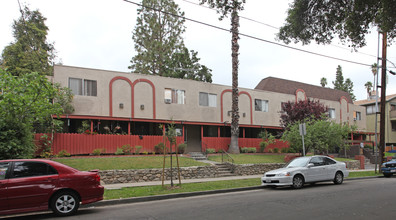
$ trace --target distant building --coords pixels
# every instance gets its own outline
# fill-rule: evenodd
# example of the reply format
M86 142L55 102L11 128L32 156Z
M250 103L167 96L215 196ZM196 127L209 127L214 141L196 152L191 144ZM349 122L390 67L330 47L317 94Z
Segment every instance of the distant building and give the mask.
M396 146L396 94L386 96L385 101L386 99L385 108L385 141L387 147L392 145ZM375 105L376 101L375 99L375 95L369 99L356 101L355 100L354 105L359 105L366 108L367 126L367 131L375 133L375 121L376 109ZM379 134L379 129L380 117L378 114L377 121L377 133ZM379 96L378 101L378 112L380 112L380 102L381 98Z

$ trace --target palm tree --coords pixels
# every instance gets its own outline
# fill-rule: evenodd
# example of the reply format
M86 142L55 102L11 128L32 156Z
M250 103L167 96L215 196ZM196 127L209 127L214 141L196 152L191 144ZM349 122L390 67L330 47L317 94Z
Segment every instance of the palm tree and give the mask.
M320 81L321 86L324 87L327 85L327 79L324 77L322 77Z
M375 64L372 64L371 69L372 72L374 77L374 81L373 80L374 84L373 82L374 87L373 90L376 90L376 86L375 88L376 83L375 82L376 82L375 78L378 70L378 66L377 63L373 63Z
M370 92L373 86L372 82L368 81L368 83L367 81L365 85L364 85L367 91L367 96L369 99L370 95Z
M238 42L239 38L239 18L238 11L243 10L243 5L246 0L232 0L228 1L220 0L200 0L201 4L207 3L211 8L216 8L217 12L221 14L220 19L221 20L229 14L231 14L231 26L232 38L231 42L232 46L232 109L231 135L231 141L230 146L228 152L233 153L240 153L238 145L239 129L239 122L238 91L238 70L239 62L238 58L239 52L239 46Z

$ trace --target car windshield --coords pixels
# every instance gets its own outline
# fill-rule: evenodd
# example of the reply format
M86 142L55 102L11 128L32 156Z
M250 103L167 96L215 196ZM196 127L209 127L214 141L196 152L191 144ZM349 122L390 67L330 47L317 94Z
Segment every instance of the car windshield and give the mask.
M309 161L312 158L306 157L299 157L301 158L296 158L293 160L288 164L287 164L286 168L297 167L302 167L306 166L306 165Z

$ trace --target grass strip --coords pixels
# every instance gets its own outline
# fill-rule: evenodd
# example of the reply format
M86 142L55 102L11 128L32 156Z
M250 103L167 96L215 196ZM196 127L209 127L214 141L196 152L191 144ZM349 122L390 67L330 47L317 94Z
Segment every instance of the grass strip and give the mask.
M79 170L84 171L96 169L103 170L128 169L142 169L163 168L163 156L143 156L141 157L109 157L87 158L73 158L55 159L53 160L64 164ZM210 164L208 164L196 161L190 158L183 157L179 157L179 161L180 167L202 166L206 166ZM168 155L166 158L166 168L170 167L170 158ZM175 156L173 156L173 167L177 165Z
M165 187L160 186L162 185L154 186L130 187L126 188L109 190L105 189L104 198L105 200L116 199L128 198L149 196L171 194L188 192L211 191L211 190L228 189L245 187L254 186L260 186L260 178L255 178L253 179L245 179L233 180L219 181L196 183L189 183L183 184L183 181L181 186L174 185L178 187L170 188L170 185L165 185Z

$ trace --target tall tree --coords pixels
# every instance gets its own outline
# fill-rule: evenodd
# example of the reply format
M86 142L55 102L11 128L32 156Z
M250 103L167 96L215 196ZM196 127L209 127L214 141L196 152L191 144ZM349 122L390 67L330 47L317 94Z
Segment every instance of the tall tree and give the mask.
M364 85L367 91L367 96L369 99L370 95L370 91L371 91L373 86L372 82L369 81L364 84L366 85Z
M371 0L333 1L301 0L294 0L289 9L285 24L280 30L278 37L286 43L301 41L303 44L307 44L314 40L318 43L325 44L329 44L333 40L334 36L338 36L341 41L348 44L354 48L362 47L366 45L365 35L369 33L370 28L376 26L383 36L382 45L382 56L381 109L385 109L386 83L385 84L386 74L386 47L396 38L396 5L394 0L379 0L375 1ZM381 111L380 120L380 155L381 161L383 160L385 141L385 111Z
M319 100L313 100L307 99L309 100L300 100L296 102L287 101L289 102L282 103L281 108L281 112L280 120L281 126L285 128L292 124L297 124L302 122L311 120L316 119L322 119L326 118L326 115L328 111L328 107L319 102Z
M239 119L238 94L239 96L238 87L238 74L239 58L238 60L239 52L239 46L238 42L239 38L239 12L245 8L243 6L246 0L200 0L201 4L207 3L211 8L216 8L218 13L220 14L220 21L229 14L231 14L231 29L232 37L231 41L232 61L232 111L231 134L231 141L230 146L228 151L231 153L239 153L238 141L239 133Z
M43 75L53 75L53 65L55 57L55 50L53 44L47 42L48 27L45 24L46 18L37 10L31 11L26 5L23 10L21 8L21 17L17 20L15 20L12 26L13 30L13 35L16 41L5 47L2 53L1 66L13 75L17 76L33 72L37 72Z
M373 80L374 78L373 83L373 90L376 90L376 76L378 71L378 67L377 63L375 63L371 65L371 70L373 74Z
M182 35L185 31L184 21L184 14L173 0L142 0L142 6L138 10L138 14L137 23L133 32L132 38L135 43L135 49L137 53L131 60L131 64L128 68L135 72L145 74L156 75L179 78L186 78L211 82L211 70L205 66L198 63L197 52L191 51L191 56L183 41ZM188 70L188 74L181 75L179 69Z
M321 86L324 87L327 85L327 79L324 77L322 77L320 81Z
M334 86L334 89L341 90L349 93L351 97L352 101L353 100L357 99L353 93L353 82L348 77L344 82L344 79L342 71L342 67L339 65L337 66L336 75L336 80L332 82Z

